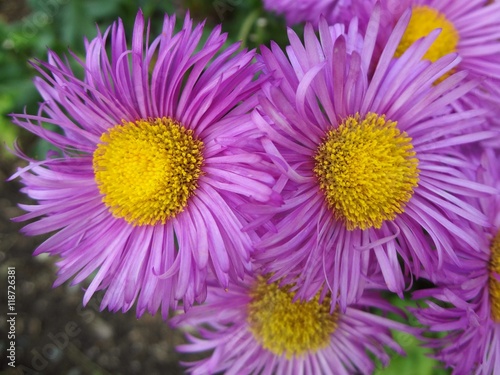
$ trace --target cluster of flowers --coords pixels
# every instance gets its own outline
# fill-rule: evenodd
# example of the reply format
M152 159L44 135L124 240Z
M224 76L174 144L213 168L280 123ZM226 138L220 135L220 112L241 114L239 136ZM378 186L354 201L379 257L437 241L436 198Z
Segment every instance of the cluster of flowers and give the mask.
M59 256L57 286L70 279L74 285L92 277L83 297L86 304L97 290L104 290L102 309L128 311L134 304L138 315L158 312L175 327L189 327L188 343L178 348L183 352L212 352L208 358L187 365L193 374L341 374L374 372L374 357L386 364L390 360L385 348L404 354L390 333L394 329L422 336L422 331L389 319L387 313L400 311L380 295L387 290L402 296L419 277L432 281L434 287L417 291L414 298L433 298L412 312L428 330L446 333L426 341L435 355L457 374L491 374L500 371L500 90L500 3L482 0L330 1L315 2L318 14L293 6L298 2L272 0L274 9L285 13L290 22L306 21L303 39L289 29L289 46L261 47L259 52L240 50L239 45L225 46L226 37L217 26L202 43L203 26L186 17L180 31L175 32L175 17L165 16L162 33L150 42L148 25L139 11L129 48L121 20L86 44L87 55L83 62L84 79L77 78L69 63L50 51L48 61L34 64L40 75L34 82L44 100L37 115L14 114L13 121L62 150L42 161L30 160L28 166L18 171L25 193L38 204L21 206L27 213L14 220L38 219L23 227L27 235L54 233L34 251Z

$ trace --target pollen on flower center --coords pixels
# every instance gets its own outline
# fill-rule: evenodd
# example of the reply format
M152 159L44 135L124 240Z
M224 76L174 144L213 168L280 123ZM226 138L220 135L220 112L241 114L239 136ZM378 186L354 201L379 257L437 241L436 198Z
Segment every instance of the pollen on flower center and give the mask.
M290 286L280 288L277 282L269 284L264 277L259 277L250 294L251 298L248 308L248 321L250 329L256 340L266 349L277 355L284 354L289 359L293 356L314 352L326 346L330 340L330 336L337 328L338 315L337 311L330 315L330 298L326 297L321 303L317 294L312 300L306 302L300 301L293 302L295 292L290 292Z
M453 23L446 18L446 16L435 9L427 6L414 6L412 9L412 16L404 34L396 50L395 57L399 57L417 40L427 35L432 31L439 28L441 32L423 58L434 62L448 54L456 51L459 40L459 34Z
M102 135L93 156L93 167L96 181L104 202L115 217L122 218L134 225L152 225L165 222L182 211L187 204L188 199L196 190L203 160L203 143L194 137L192 130L188 130L177 122L169 118L156 118L123 123L112 128Z
M500 278L500 230L496 235L492 241L490 248L491 254L489 265L489 290L491 309L492 318L496 323L500 323L500 281L496 278Z
M358 115L347 117L337 128L329 130L316 152L314 171L318 179L320 190L323 192L328 205L333 211L337 219L344 220L348 230L356 229L379 228L385 220L393 220L397 214L404 212L404 206L409 201L418 182L418 160L415 156L410 136L396 128L397 123L375 113L368 113L363 119Z

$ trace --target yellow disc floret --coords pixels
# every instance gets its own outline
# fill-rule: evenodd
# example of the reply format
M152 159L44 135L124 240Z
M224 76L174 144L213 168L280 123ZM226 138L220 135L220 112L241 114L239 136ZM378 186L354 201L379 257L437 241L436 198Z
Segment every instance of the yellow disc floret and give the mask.
M101 136L100 141L93 155L93 165L96 181L104 202L115 217L122 218L134 225L153 225L165 222L182 211L187 204L188 199L196 190L203 160L203 143L194 136L192 130L188 130L177 122L169 118L155 118L116 125Z
M489 289L491 308L492 319L497 323L500 323L500 281L496 279L495 274L500 276L500 230L494 238L490 246L491 254L489 265L490 276L489 277Z
M427 6L413 6L411 19L396 51L395 56L399 57L417 40L427 35L432 31L436 29L441 29L441 32L437 38L424 56L424 58L433 62L450 53L457 51L457 47L459 40L459 34L453 23L446 18L446 16L435 9Z
M250 294L251 298L248 308L248 321L251 332L262 347L279 356L283 354L289 359L293 356L299 356L306 353L312 353L328 345L331 335L337 327L338 313L330 314L330 298L326 297L320 303L318 295L308 302L299 301L293 302L295 293L290 291L290 287L284 287L280 288L277 282L269 284L264 277L259 277Z
M324 195L328 205L333 211L337 219L343 220L348 230L356 229L379 228L385 220L393 220L397 214L404 212L404 206L409 201L418 182L418 162L409 136L396 127L397 123L385 119L385 116L373 113L368 113L363 119L358 115L348 117L336 128L329 131L316 151L314 171L318 179L319 186Z

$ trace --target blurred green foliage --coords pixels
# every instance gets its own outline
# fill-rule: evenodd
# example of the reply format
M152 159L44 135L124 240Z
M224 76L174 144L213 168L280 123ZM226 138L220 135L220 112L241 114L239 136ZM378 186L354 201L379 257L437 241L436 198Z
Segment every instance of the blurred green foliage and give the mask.
M444 369L440 362L429 357L428 354L432 354L431 350L422 346L422 342L411 334L398 331L393 331L394 340L402 347L407 356L393 355L388 366L384 368L379 361L374 375L444 375L451 374L449 370ZM386 296L392 305L396 306L403 310L408 318L404 320L400 315L390 314L391 319L407 324L409 323L412 327L422 328L418 321L407 308L415 308L419 306L426 306L422 301L417 305L416 301L411 300L410 294L402 301L398 296L391 293ZM438 337L440 335L432 332L431 337Z
M161 29L164 13L175 14L181 19L188 9L192 17L199 21L206 19L207 26L205 30L207 35L215 24L222 23L223 30L228 33L228 44L241 40L244 47L255 48L262 44L268 45L272 39L282 46L287 45L286 28L283 19L264 11L260 0L176 0L172 1L150 0L129 1L122 0L27 0L23 1L10 1L0 5L0 142L10 147L16 138L25 152L30 156L37 158L43 158L50 145L13 125L8 115L25 111L33 114L37 113L38 103L41 99L32 82L36 72L28 62L34 59L46 60L48 48L63 56L70 49L80 57L84 57L84 37L91 40L97 33L97 27L103 31L120 16L127 30L131 31L138 8L142 9L146 17L151 19L151 33L156 36ZM394 375L403 373L409 375L447 374L449 372L439 368L439 363L426 357L427 350L419 346L419 341L410 335L395 332L395 337L407 353L407 357L394 356L389 366L385 368L378 364L376 375ZM392 302L403 308L413 303L391 297ZM13 157L0 145L0 155L2 162ZM300 33L300 27L295 30Z

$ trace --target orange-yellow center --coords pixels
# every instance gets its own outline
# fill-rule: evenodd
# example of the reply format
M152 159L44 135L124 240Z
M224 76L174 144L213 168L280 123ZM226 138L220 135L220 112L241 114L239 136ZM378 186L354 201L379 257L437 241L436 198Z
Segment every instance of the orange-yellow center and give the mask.
M489 289L491 308L491 314L493 319L496 323L500 323L500 281L495 278L495 273L498 277L500 274L500 230L496 235L492 241L490 248L491 254L489 265L489 270L490 274L489 279Z
M93 165L96 183L103 197L103 201L115 217L122 218L133 225L154 225L158 223L164 223L169 219L174 217L184 209L190 196L195 192L203 161L203 143L194 136L193 132L170 118L156 118L124 123L113 127L101 136L100 141L93 155Z
M295 293L290 291L290 286L280 287L278 282L269 284L265 277L259 277L250 292L251 300L248 306L248 322L250 330L258 342L266 349L279 356L283 354L289 359L294 356L299 356L306 353L312 353L328 345L331 339L331 334L336 330L338 319L338 312L330 313L330 297L325 298L321 303L317 294L312 300L306 302L300 301L293 302Z
M404 206L409 201L418 182L418 162L409 136L397 128L397 123L386 119L385 116L374 113L369 113L363 117L358 114L346 118L339 126L328 131L316 152L314 171L317 177L320 189L323 193L327 203L337 218L344 221L348 230L356 229L379 228L385 220L393 220L397 214L404 212Z
M424 56L424 58L433 62L450 53L457 51L457 47L459 40L459 34L452 22L448 20L444 14L435 9L428 6L414 6L412 9L412 15L409 23L395 53L395 57L399 57L417 40L428 35L432 31L436 29L441 29L441 32Z

